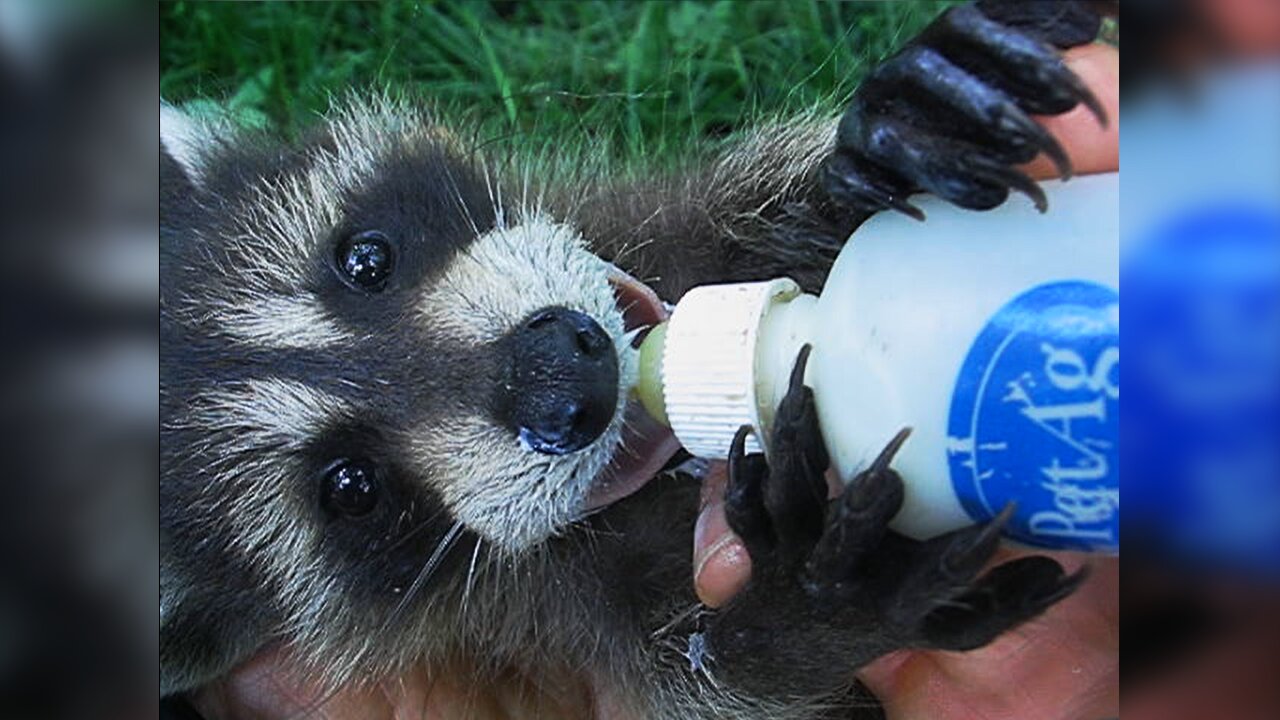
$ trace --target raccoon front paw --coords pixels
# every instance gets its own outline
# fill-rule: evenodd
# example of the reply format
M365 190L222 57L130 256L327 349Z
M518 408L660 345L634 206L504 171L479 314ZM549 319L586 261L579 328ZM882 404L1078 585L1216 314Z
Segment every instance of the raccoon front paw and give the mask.
M824 474L829 462L819 431L812 391L802 383L809 350L806 346L795 363L788 392L777 410L769 463L761 454L744 454L746 428L738 432L730 452L725 508L728 524L740 536L752 558L753 575L747 587L708 622L705 641L713 678L762 696L824 695L851 684L854 670L881 655L902 648L965 650L980 647L1070 594L1083 580L1082 572L1068 576L1057 562L1044 556L1022 557L978 575L997 547L1000 529L1010 516L1009 508L991 522L917 542L887 528L903 501L903 480L889 465L908 434L901 431L866 470L857 475L837 499L829 500Z
M907 199L910 194L925 190L966 209L989 209L1004 202L1012 188L1029 196L1042 212L1047 202L1039 186L1015 167L1045 152L1065 178L1071 174L1070 162L1059 143L1028 115L1058 115L1083 102L1104 126L1107 121L1102 105L1063 61L1056 49L1089 43L1096 37L1101 20L1094 3L1078 0L1026 2L1019 0L988 0L949 9L895 56L878 66L860 85L839 124L835 150L825 162L823 184L829 197L858 214L892 209L923 220L923 213Z

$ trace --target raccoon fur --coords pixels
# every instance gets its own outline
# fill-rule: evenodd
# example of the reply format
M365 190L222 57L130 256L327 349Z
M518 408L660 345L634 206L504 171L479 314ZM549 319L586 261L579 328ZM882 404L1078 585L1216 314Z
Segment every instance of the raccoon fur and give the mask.
M992 208L1014 189L1038 198L1038 187L1010 167L1043 151L1065 164L1061 151L1025 114L1064 112L1091 99L1053 49L1092 41L1099 20L1084 3L986 4L953 8L865 80L842 118L807 116L763 125L703 165L643 179L603 177L584 169L510 176L510 158L484 156L413 103L385 97L345 103L294 144L161 106L161 696L183 693L217 678L270 642L280 642L309 674L332 686L465 656L483 671L578 668L618 706L640 717L804 717L860 711L868 699L851 682L855 667L899 647L975 648L1058 601L1079 581L1045 558L1011 572L990 609L940 617L933 611L967 592L995 592L975 572L995 546L990 527L920 544L889 533L855 550L872 558L866 566L937 572L966 546L972 573L907 595L897 569L846 579L854 595L822 596L780 548L817 539L828 516L732 501L773 521L764 531L731 512L730 521L752 550L756 576L736 600L717 613L698 606L689 558L699 497L696 479L664 468L677 452L671 440L627 402L636 374L635 334L694 284L791 276L814 292L851 230L877 210L914 212L906 196L926 189L967 207ZM901 485L883 463L859 478L886 523ZM797 416L797 448L824 460L811 418ZM739 460L781 484L802 470ZM790 525L812 528L807 541L782 536Z

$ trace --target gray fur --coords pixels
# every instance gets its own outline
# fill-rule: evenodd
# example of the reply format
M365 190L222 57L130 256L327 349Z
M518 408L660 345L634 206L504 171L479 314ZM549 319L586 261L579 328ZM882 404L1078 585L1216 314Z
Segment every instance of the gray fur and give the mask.
M831 142L832 122L816 121L763 129L711 164L701 177L660 189L636 235L605 230L608 223L631 223L629 205L614 204L625 188L581 190L570 208L557 202L551 189L503 190L487 169L481 172L492 228L480 227L460 193L456 203L474 237L425 276L391 325L455 356L479 356L535 309L558 304L588 313L615 339L621 370L617 418L589 450L560 457L539 455L517 444L475 406L450 400L475 395L464 368L441 365L426 408L391 418L378 407L379 392L395 392L397 377L352 378L316 376L276 377L270 363L246 363L239 380L195 389L164 385L162 396L183 396L163 417L162 442L191 442L166 463L164 481L185 504L166 521L161 623L167 649L161 693L184 690L206 680L270 637L286 637L299 664L322 682L337 684L460 655L477 659L482 668L520 667L527 671L571 659L621 689L616 701L649 716L671 716L770 717L808 705L739 697L715 683L713 674L681 671L688 632L678 622L693 605L687 557L694 485L687 481L670 498L690 497L672 531L645 554L663 559L657 615L607 584L618 553L616 509L583 520L584 495L620 440L623 408L635 376L635 359L599 255L673 290L698 278L663 250L676 241L687 251L714 253L714 244L758 239L777 205L804 200L806 179ZM310 269L335 228L342 226L344 201L367 186L389 160L428 147L453 153L455 141L410 106L380 97L367 106L346 104L282 174L258 177L229 194L217 194L220 154L245 142L221 125L184 121L172 107L163 110L167 127L181 132L161 139L198 189L193 212L216 211L216 221L183 228L166 217L191 283L162 292L166 321L235 359L241 353L292 353L303 358L340 355L353 345L378 346L381 328L352 328L322 296ZM325 560L326 531L311 509L301 456L326 427L373 416L402 462L442 502L450 529L432 549L443 564L418 582L414 598L355 599ZM256 615L209 659L192 656L186 626L201 611L215 618L245 612ZM213 536L215 564L254 589L222 597L199 578L207 548L190 527ZM707 235L677 227L688 214L702 219ZM785 258L755 262L762 273L778 270Z

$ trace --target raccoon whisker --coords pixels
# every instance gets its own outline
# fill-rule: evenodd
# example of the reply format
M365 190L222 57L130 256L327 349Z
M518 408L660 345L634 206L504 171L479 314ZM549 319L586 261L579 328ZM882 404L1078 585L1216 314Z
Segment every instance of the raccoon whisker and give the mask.
M459 521L453 524L438 544L402 598L390 614L384 625L384 630L389 629L400 617L411 601L434 573L446 554L462 531L463 523Z
M633 347L640 334L649 329L649 326L639 326L624 333L623 338L626 348L631 349L636 349Z
M528 200L528 195L530 180L531 165L526 164L521 175L521 188L520 215L522 219L529 218L531 215Z
M602 538L620 538L624 537L624 533L614 528L606 518L602 518L597 524L604 527L588 527L585 520L579 523L591 545L592 552L598 552L598 545Z
M546 195L545 184L543 187L539 188L535 200L535 204L539 214L541 214L543 209L546 205Z
M454 197L460 210L463 214L473 233L477 236L481 235L481 232L470 211L470 210L461 194L460 189L452 171L446 164L444 167L445 174Z
M497 205L494 196L492 179L488 164L482 157L479 162L479 169L484 182L487 195L491 206L496 209ZM495 227L502 227L503 223L500 215L495 214Z
M495 190L498 216L501 218L501 227L509 227L506 215L501 185L495 184Z
M382 550L383 554L388 554L397 550L402 547L424 530L430 527L438 518L440 514L437 513L417 524L410 529L403 535L398 538L390 545Z
M667 623L653 631L650 635L650 639L657 640L662 637L671 633L673 629L697 615L703 614L707 609L700 603L692 603L683 609L675 613Z
M632 301L623 306L619 307L619 309L624 315L632 310L636 306L636 301Z
M626 452L634 458L640 457L628 443L628 437L644 437L638 426L628 419L624 413L621 420L621 425L624 431L621 435L617 444L615 452Z
M636 230L643 230L666 210L667 210L668 206L660 202L648 215L637 224Z
M482 163L481 168L486 188L490 202L493 206L495 211L495 227L500 228L506 228L506 223L505 215L503 208L501 193L501 189L494 183L487 163Z
M467 612L469 601L473 586L479 553L482 541L481 537L477 535L469 567L461 605L460 616L465 619Z
M619 264L629 256L638 252L653 243L653 238L649 238L636 242L629 242L625 243L614 256L614 263Z

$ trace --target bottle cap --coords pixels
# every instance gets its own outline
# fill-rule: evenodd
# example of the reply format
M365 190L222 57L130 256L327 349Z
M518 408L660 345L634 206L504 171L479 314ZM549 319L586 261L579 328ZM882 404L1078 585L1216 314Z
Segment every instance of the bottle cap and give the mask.
M670 426L686 450L698 457L721 458L727 454L734 436L742 425L761 428L755 378L757 341L761 320L771 305L800 295L801 288L787 277L769 281L696 287L681 298L668 322L662 361L663 395ZM747 451L762 451L762 443L752 435L747 437Z

